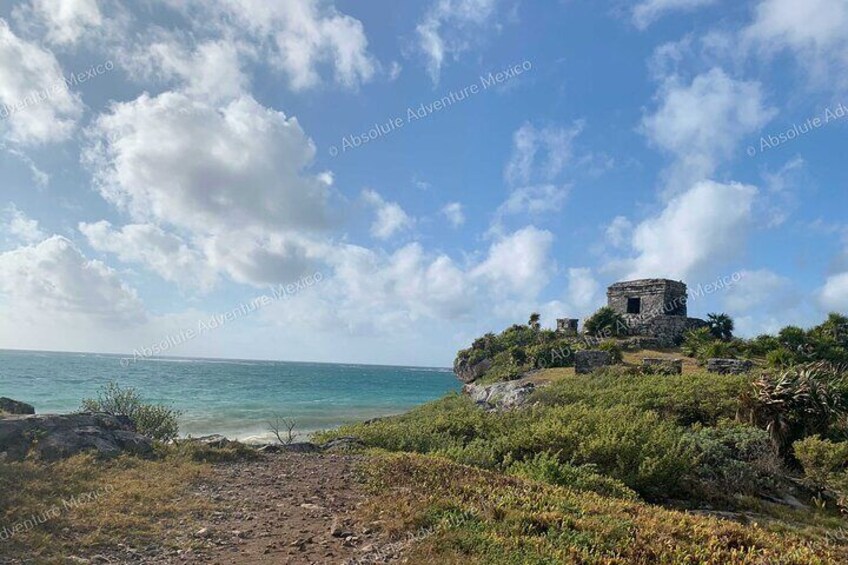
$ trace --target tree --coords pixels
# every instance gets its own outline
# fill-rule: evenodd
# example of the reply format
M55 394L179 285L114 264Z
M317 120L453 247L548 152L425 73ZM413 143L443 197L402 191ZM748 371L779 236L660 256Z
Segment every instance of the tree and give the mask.
M725 341L730 341L733 337L734 323L731 317L723 313L720 314L712 313L708 315L708 323L711 334L717 339Z
M270 431L281 445L288 445L292 444L295 438L295 434L294 430L297 424L295 420L290 418L285 418L277 415L274 419L268 422L268 427Z
M533 312L529 318L528 325L533 329L538 331L540 328L540 319L541 317L539 313Z

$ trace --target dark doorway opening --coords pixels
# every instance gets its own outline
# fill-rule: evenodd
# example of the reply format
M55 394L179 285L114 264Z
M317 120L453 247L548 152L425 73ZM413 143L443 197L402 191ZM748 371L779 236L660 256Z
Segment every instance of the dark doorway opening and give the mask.
M637 298L627 298L627 314L639 314L641 311L641 298L635 297Z

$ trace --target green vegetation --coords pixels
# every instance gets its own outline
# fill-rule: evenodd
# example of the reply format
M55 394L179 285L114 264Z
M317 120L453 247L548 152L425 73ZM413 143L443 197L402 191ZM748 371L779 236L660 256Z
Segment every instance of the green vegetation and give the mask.
M610 307L603 307L584 321L584 331L593 336L599 336L608 337L624 335L628 327L623 317Z
M515 565L568 563L597 564L698 564L711 565L781 563L787 565L806 565L844 562L846 547L826 538L829 529L835 530L841 520L813 515L788 526L785 516L744 524L667 509L630 500L627 496L606 496L463 466L441 458L405 454L373 458L365 470L375 497L361 510L372 518L379 518L387 530L397 533L431 531L405 554L410 563L481 564Z
M103 412L115 415L125 415L131 419L139 433L159 441L167 441L177 438L179 429L178 424L179 412L166 406L147 403L134 388L121 388L116 382L111 382L98 391L97 398L83 400L81 410L87 412Z

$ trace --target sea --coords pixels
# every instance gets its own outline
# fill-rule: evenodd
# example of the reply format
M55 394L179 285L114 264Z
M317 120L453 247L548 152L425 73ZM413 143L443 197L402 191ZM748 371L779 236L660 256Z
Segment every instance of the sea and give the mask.
M259 442L272 439L268 422L278 418L293 419L298 439L304 439L316 431L335 428L344 424L400 413L459 389L460 383L449 368L437 368L269 361L181 358L149 358L131 361L118 355L0 350L0 395L32 404L38 413L67 413L79 410L82 399L94 397L103 386L112 381L123 387L134 387L147 401L165 404L181 411L179 434L195 436L221 434L232 439Z

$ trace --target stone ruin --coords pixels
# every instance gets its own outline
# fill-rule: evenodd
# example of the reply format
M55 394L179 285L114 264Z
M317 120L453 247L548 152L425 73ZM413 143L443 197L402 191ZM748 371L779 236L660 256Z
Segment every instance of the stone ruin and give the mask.
M578 326L579 320L577 319L566 318L556 319L557 325L557 332L563 334L563 335L574 336L578 335Z
M665 279L644 279L614 283L607 290L608 306L622 316L627 325L626 334L633 336L642 336L656 339L660 347L672 347L681 344L686 331L708 325L704 320L688 317L687 306L688 297L686 283Z

